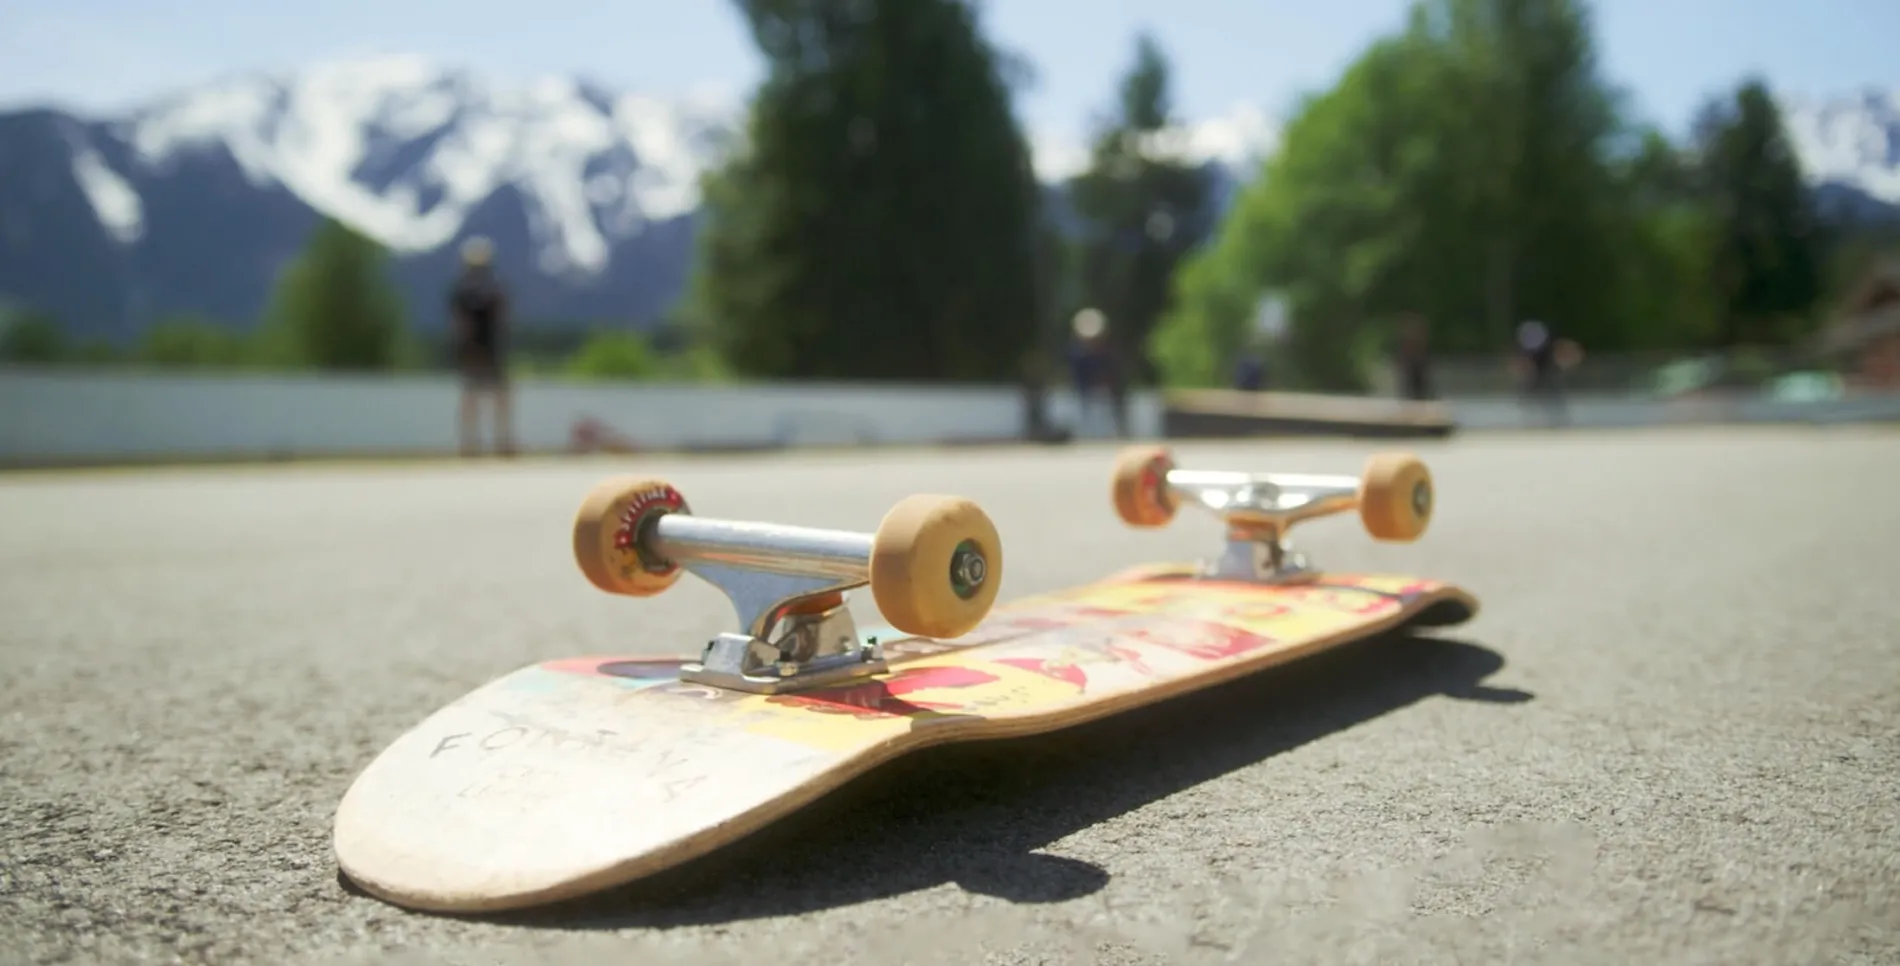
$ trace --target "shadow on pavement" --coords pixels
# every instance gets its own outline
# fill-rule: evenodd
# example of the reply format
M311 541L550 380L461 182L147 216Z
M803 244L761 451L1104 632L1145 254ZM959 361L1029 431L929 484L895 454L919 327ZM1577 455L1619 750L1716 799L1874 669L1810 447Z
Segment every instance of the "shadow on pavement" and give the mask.
M1019 903L1060 903L1104 889L1110 873L1094 864L1035 852L1054 841L1194 786L1436 695L1500 704L1530 701L1532 694L1481 683L1505 665L1498 653L1470 643L1400 634L1349 644L1258 675L1152 706L1045 735L938 747L909 754L851 782L792 817L684 866L596 895L516 913L476 917L489 922L568 929L659 928L795 915L886 898L953 883L966 890Z

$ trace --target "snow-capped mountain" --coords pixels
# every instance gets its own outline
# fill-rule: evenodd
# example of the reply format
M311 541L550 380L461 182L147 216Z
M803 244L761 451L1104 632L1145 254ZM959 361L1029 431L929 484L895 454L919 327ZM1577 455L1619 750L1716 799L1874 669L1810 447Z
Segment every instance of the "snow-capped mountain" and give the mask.
M1834 98L1785 98L1782 104L1786 129L1811 183L1815 184L1825 208L1834 214L1887 220L1900 216L1900 88L1889 90L1869 90Z
M554 77L516 86L409 56L335 62L288 74L235 77L168 96L124 117L90 120L46 110L0 115L0 297L52 308L76 330L102 336L126 336L171 312L196 312L242 324L259 316L276 273L295 254L320 216L335 216L386 245L398 259L397 274L421 325L441 325L439 302L461 240L476 233L491 237L524 318L577 321L651 321L676 299L688 272L700 174L735 146L744 104L715 98L665 100ZM1194 159L1242 163L1269 142L1274 128L1255 112L1185 126L1166 147ZM1039 168L1052 179L1079 170L1087 149L1045 137L1036 141Z
M1216 162L1234 173L1251 172L1278 145L1279 127L1277 121L1254 105L1237 103L1222 115L1193 120L1161 133L1143 148L1156 154L1196 163ZM1030 141L1038 176L1050 184L1078 175L1089 166L1090 145L1082 137L1054 135L1048 132L1031 132Z
M130 146L137 164L158 171L182 155L209 149L229 151L253 186L281 186L319 212L343 220L403 255L433 251L454 240L474 210L504 186L519 192L528 211L535 268L549 274L588 277L604 271L615 242L638 234L649 224L691 215L699 203L698 177L735 145L744 104L730 100L666 101L634 93L615 93L564 78L544 78L523 86L506 86L414 57L387 57L322 65L292 76L238 78L173 97L106 128ZM1261 113L1244 109L1173 132L1161 148L1192 160L1240 161L1256 155L1276 131ZM137 195L83 143L74 157L75 171L102 222L121 240L135 238L140 227ZM1087 162L1086 147L1038 138L1038 170L1051 181L1078 173Z
M715 98L660 99L559 78L511 85L407 56L337 62L281 75L237 77L174 94L123 117L89 120L46 109L0 114L0 298L51 308L82 334L122 338L173 312L194 312L244 325L261 313L276 274L299 250L321 215L335 216L384 243L398 257L397 275L420 325L440 326L440 296L455 268L455 248L471 234L491 237L523 318L554 321L652 321L673 303L686 281L699 202L698 176L735 146L744 104ZM1814 180L1875 208L1900 204L1900 92L1788 104L1790 132ZM1277 124L1258 110L1241 109L1181 126L1149 147L1210 165L1225 198L1277 142ZM1038 170L1050 182L1077 172L1087 163L1086 143L1039 133L1031 136Z
M75 330L103 336L124 336L171 312L196 312L242 324L259 316L277 271L296 254L321 215L335 216L385 244L398 259L397 275L422 324L435 325L459 240L476 233L492 238L525 314L577 320L649 320L675 298L688 266L699 174L729 149L742 106L713 99L663 100L555 78L512 87L413 58L380 58L330 64L286 75L236 77L169 96L123 117L90 121L47 109L0 115L0 296L56 310Z
M1811 180L1832 181L1856 186L1871 196L1890 203L1900 204L1900 88L1888 91L1871 90L1832 99L1790 99L1783 103L1784 123Z
M253 77L230 80L168 99L107 128L132 148L132 161L148 171L162 170L182 155L214 148L229 152L252 185L280 185L313 208L351 224L401 254L433 251L455 238L477 207L505 186L518 191L527 210L538 267L548 273L594 275L606 267L613 242L636 234L648 224L688 215L697 204L696 178L726 150L739 106L731 103L672 103L634 94L615 94L569 80L547 79L522 87L500 86L465 72L442 70L418 58L381 58L321 66L290 77ZM123 185L110 185L110 173L93 160L84 179L94 206L126 235L137 230L137 211Z

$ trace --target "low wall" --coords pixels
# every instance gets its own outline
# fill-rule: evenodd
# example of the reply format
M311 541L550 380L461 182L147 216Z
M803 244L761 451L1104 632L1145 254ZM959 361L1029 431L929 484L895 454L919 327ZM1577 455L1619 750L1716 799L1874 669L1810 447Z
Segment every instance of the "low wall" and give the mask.
M459 387L453 376L377 377L127 374L0 370L0 462L15 464L190 458L453 453L457 447ZM1012 387L944 387L820 385L734 386L643 384L589 385L524 380L513 387L516 443L525 451L565 451L577 424L590 419L641 448L736 448L813 445L889 445L1020 438L1025 424L1022 396ZM1150 394L1131 400L1131 431L1151 438L1159 433L1158 407ZM1052 393L1046 408L1057 424L1073 423L1077 410L1072 394ZM1088 435L1102 435L1106 428L1098 418Z
M1585 428L1631 428L1672 425L1771 424L1823 424L1900 422L1900 393L1871 393L1830 400L1781 400L1750 395L1706 396L1662 399L1592 396L1572 397L1563 408L1565 424ZM1449 403L1458 431L1503 430L1540 427L1550 424L1549 411L1522 403L1515 396L1457 400Z
M1337 435L1388 438L1447 436L1457 428L1452 407L1440 402L1418 402L1382 397L1201 389L1166 392L1162 396L1163 434L1170 437L1230 438L1266 435Z
M152 460L453 453L457 446L458 385L452 376L364 377L88 373L0 368L0 466ZM817 385L725 386L636 384L597 385L524 381L515 387L517 441L525 451L565 451L576 426L589 418L641 448L680 449L839 445L892 445L1020 439L1025 427L1023 400L1014 387L936 387ZM1900 421L1900 393L1801 404L1748 397L1673 401L1582 397L1569 405L1569 423L1582 427L1624 427L1692 423ZM1451 400L1443 405L1458 432L1539 427L1542 415L1509 397ZM1067 392L1051 392L1045 406L1054 425L1077 427L1081 438L1106 438L1112 427L1101 410L1078 422L1077 399ZM1131 434L1148 440L1163 437L1162 406L1156 393L1136 393L1130 399Z

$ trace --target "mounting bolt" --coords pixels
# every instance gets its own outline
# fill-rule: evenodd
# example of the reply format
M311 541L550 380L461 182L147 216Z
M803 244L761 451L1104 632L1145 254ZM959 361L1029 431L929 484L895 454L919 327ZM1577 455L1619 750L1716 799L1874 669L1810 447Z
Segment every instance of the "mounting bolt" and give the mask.
M950 566L950 578L954 592L961 598L970 599L987 579L987 561L972 541L963 541L954 551Z

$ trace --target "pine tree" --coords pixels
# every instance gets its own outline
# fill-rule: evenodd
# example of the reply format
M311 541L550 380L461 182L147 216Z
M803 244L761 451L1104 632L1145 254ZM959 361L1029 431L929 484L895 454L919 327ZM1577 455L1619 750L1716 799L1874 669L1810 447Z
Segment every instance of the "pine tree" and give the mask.
M1036 332L1035 248L1039 197L1028 148L1012 113L999 56L981 38L975 13L965 0L868 0L850 5L822 0L740 0L739 5L767 62L767 76L751 104L745 145L724 169L710 175L689 314L739 373L753 376L917 380L1012 379Z
M1154 339L1154 351L1173 382L1208 384L1226 379L1263 291L1283 293L1291 308L1290 333L1276 371L1284 386L1362 391L1369 366L1389 342L1391 321L1414 311L1428 320L1435 353L1507 352L1516 322L1537 317L1592 350L1613 348L1659 300L1633 288L1673 283L1679 273L1638 271L1664 240L1631 242L1660 231L1638 223L1633 193L1621 181L1618 151L1629 131L1613 91L1598 74L1587 9L1581 0L1420 0L1405 30L1372 44L1333 87L1304 103L1283 130L1280 149L1222 222L1216 238L1183 265L1176 301Z
M1771 95L1758 80L1742 84L1730 99L1707 106L1698 119L1696 137L1700 183L1717 227L1713 258L1722 318L1722 341L1728 345L1785 343L1812 330L1807 317L1824 290L1822 263L1817 253L1816 220L1799 165Z
M306 248L279 278L265 340L266 352L280 362L329 370L373 370L394 368L405 357L405 314L402 300L387 272L385 253L380 245L339 221L327 218L317 229Z
M1211 226L1210 183L1202 166L1187 161L1166 141L1172 131L1169 64L1154 39L1146 33L1137 36L1134 62L1120 84L1118 109L1094 139L1090 169L1068 185L1076 212L1084 221L1080 282L1085 302L1106 314L1110 339L1121 357L1133 363L1133 375L1144 381L1153 378L1146 348L1151 331L1169 306L1174 272L1181 259L1205 238Z

